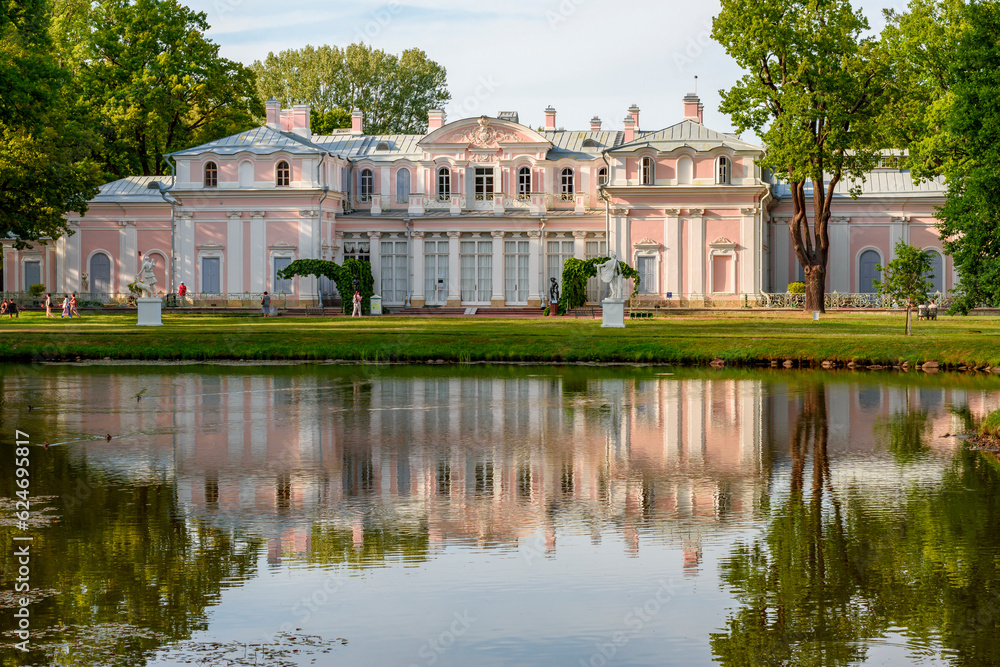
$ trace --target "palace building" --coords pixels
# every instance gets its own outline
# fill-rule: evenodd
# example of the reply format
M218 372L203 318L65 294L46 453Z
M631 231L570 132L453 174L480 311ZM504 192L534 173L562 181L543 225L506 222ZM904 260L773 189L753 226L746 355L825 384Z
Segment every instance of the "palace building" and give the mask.
M426 135L368 135L361 111L353 112L352 127L324 136L312 134L308 105L283 110L275 99L267 103L266 125L167 156L176 170L173 177L130 177L104 185L85 213L66 216L74 234L21 251L4 244L5 290L20 291L41 282L52 292L124 293L146 255L155 257L159 291L175 291L182 280L194 295L284 293L289 304L310 305L334 293L334 285L308 277L280 281L275 274L297 258L368 259L385 306L541 306L551 276L560 279L565 259L600 257L612 251L640 272L640 298L666 305L732 304L762 292L784 292L789 282L802 278L787 230L792 208L787 189L758 166L765 148L703 125L703 107L697 95L685 96L679 122L664 129L642 130L638 106L628 108L623 130L605 130L596 116L586 130L559 129L554 108L546 108L543 130L520 124L517 111L447 122L442 111L430 110ZM934 254L935 286L941 293L955 286L951 260L942 254L933 211L944 202L941 181L913 185L908 173L893 166L891 157L865 180L860 198L851 199L848 182L836 186L827 289L845 294L871 292L877 268L891 260L895 242L901 238ZM588 296L596 302L599 288L594 280Z

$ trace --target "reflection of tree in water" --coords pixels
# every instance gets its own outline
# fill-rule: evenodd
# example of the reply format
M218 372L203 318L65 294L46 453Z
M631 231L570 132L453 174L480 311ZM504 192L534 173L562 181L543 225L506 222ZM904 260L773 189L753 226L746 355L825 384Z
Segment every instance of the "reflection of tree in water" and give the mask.
M907 409L895 412L889 418L879 418L874 429L875 434L880 441L892 454L899 463L908 463L921 457L928 449L927 436L931 426L928 409L909 409L909 397L907 393Z
M103 648L111 653L94 652L78 647L59 664L142 664L160 642L154 635L186 640L196 631L207 628L206 609L217 603L224 586L253 576L260 544L254 540L241 540L226 530L187 520L179 513L174 485L163 482L121 487L84 465L71 464L62 448L52 448L42 457L36 456L34 472L40 491L59 495L57 506L62 516L59 525L37 533L32 544L31 587L56 589L59 594L32 605L32 629L36 632L52 626L79 626L108 634L120 634L114 629L132 625L142 631L124 632L125 636ZM30 641L35 650L24 654L14 651L5 664L38 664L51 642L60 643L70 639L64 631ZM16 571L5 569L0 570L0 589L13 590ZM13 553L12 530L0 528L0 542L7 553ZM12 614L4 614L0 632L12 629Z
M918 646L943 645L959 664L992 664L1000 650L1000 535L1000 467L973 452L960 450L939 488L916 487L906 492L898 508L855 488L836 492L830 482L824 388L820 384L809 388L791 438L792 472L789 496L770 507L772 519L760 539L735 547L721 575L740 603L721 631L710 635L714 657L723 665L846 665L864 661L868 641L885 635L889 628L898 628ZM912 423L900 429L908 434L916 431ZM811 480L807 482L807 459L811 458Z

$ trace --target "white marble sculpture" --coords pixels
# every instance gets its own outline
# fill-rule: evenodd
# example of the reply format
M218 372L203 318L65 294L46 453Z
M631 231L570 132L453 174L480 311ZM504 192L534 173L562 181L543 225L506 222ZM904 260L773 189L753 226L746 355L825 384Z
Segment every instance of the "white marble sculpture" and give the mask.
M155 266L155 259L151 256L147 256L144 260L136 279L136 287L140 289L142 297L151 298L155 297L155 285L157 281L154 270Z
M620 299L622 294L622 286L623 278L618 260L615 252L612 252L609 259L604 263L597 265L599 278L603 282L608 284L608 291L607 298L616 299Z

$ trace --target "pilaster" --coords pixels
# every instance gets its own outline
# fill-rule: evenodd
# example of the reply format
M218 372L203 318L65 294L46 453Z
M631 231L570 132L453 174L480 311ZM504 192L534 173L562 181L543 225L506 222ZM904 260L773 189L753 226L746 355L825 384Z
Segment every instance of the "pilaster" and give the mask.
M245 290L243 282L244 273L243 266L243 234L242 211L236 210L231 210L226 213L228 218L227 227L227 237L226 246L227 250L225 259L227 271L226 284L226 291L239 293Z
M411 251L413 259L413 267L411 303L412 307L419 308L425 306L424 279L425 265L424 242L424 231L420 230L413 230L411 233Z
M449 239L449 277L448 294L446 305L450 307L456 307L461 305L460 266L460 231L451 230L447 232Z
M849 217L831 217L829 223L830 251L828 276L830 276L830 291L835 291L839 293L849 293L851 289L850 285L852 276L854 272L851 256Z
M574 240L574 258L581 260L586 260L586 230L576 230L573 232Z
M738 252L741 256L739 275L739 283L736 287L736 293L754 294L761 290L758 279L758 269L761 258L756 221L760 211L758 207L746 207L741 209L740 239Z
M527 232L529 239L529 286L527 304L530 307L541 307L542 303L542 295L540 285L540 274L541 230L530 230Z
M708 251L705 238L704 209L689 209L688 225L689 229L688 237L691 251L691 270L689 275L690 293L704 296L706 287L705 283L706 273L705 267L706 257Z
M122 219L117 221L120 228L119 241L120 246L119 251L120 264L119 269L119 285L117 291L121 293L128 293L128 284L134 281L138 267L137 256L136 221L131 219Z
M504 232L501 230L492 230L492 283L491 306L496 307L503 307L505 304L505 299L503 287L503 240Z
M251 211L250 234L250 292L261 293L266 290L268 257L267 256L265 211Z
M679 299L682 288L682 274L681 229L679 219L680 210L675 208L665 208L664 229L665 260L664 265L664 292L672 294L674 299Z
M370 239L370 261L374 282L373 290L376 295L381 295L381 247L380 243L381 231L370 231L366 233Z

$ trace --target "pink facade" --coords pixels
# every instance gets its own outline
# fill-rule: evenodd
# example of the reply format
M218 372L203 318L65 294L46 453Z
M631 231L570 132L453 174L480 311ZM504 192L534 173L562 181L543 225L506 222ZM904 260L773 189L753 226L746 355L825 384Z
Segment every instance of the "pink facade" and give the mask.
M54 292L123 293L147 253L157 257L158 291L175 291L182 280L190 293L223 300L285 291L286 303L313 304L333 287L310 278L278 282L275 272L296 258L369 259L385 305L538 306L552 277L560 278L564 259L603 256L612 251L640 271L640 300L676 304L728 303L761 292L782 292L800 273L787 233L791 207L784 187L765 178L758 165L763 148L702 125L700 100L687 95L681 122L658 131L639 130L639 107L629 108L626 131L601 130L599 118L585 131L556 130L554 108L546 112L553 124L540 132L519 123L516 112L445 122L442 111L432 110L426 135L365 135L361 113L355 112L353 128L323 137L310 132L308 106L283 110L271 101L265 126L173 154L175 177L132 177L105 185L85 214L67 216L75 234L23 252L4 246L5 290L22 291L36 278ZM872 268L891 259L893 246L900 238L927 250L940 250L933 212L943 199L940 182L916 186L899 170L874 171L857 201L839 190L834 204L828 289L844 293L871 291ZM951 260L939 255L941 291L954 287ZM168 188L175 210L161 197L152 180Z

